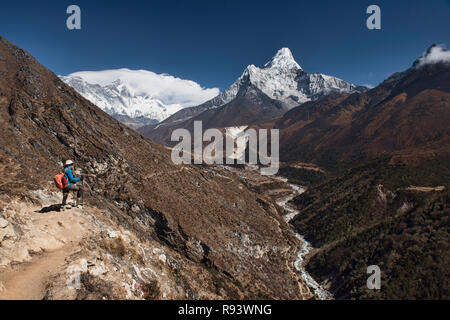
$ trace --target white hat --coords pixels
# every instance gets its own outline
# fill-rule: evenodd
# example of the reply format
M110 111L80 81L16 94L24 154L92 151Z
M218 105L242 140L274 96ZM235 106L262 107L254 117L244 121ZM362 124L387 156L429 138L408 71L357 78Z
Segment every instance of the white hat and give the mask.
M73 165L73 161L72 160L68 160L65 162L65 166Z

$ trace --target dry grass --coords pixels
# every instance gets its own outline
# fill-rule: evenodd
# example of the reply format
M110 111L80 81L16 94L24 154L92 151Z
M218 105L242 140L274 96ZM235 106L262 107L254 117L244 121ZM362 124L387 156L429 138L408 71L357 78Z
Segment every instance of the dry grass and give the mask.
M133 262L134 261L140 265L145 265L145 263L144 259L140 253L138 252L138 248L136 247L134 247L129 249L130 253L130 258Z
M160 288L157 281L156 280L152 280L149 282L145 283L141 285L141 289L143 293L143 298L146 300L154 300L159 298L161 293Z
M125 256L126 252L126 246L124 241L122 237L116 237L118 238L108 239L102 239L102 247L106 249L108 252L116 256L121 257Z

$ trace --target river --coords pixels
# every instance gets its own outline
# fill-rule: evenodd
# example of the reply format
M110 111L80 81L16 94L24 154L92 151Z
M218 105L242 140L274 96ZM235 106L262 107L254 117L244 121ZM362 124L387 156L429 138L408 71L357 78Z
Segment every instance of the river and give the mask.
M313 279L313 277L306 271L304 263L305 261L305 257L308 255L312 248L311 244L305 240L303 236L299 234L293 229L296 237L302 242L302 246L299 252L298 252L296 261L294 263L295 268L299 272L306 283L309 287L313 288L314 292L319 299L324 300L332 300L333 298L332 294L325 289ZM297 216L300 212L296 209L292 207L289 203L296 196L305 192L305 189L299 186L289 183L287 178L281 177L275 177L275 179L288 183L291 188L293 192L289 195L278 200L277 199L277 204L286 210L287 214L283 216L284 220L288 223Z

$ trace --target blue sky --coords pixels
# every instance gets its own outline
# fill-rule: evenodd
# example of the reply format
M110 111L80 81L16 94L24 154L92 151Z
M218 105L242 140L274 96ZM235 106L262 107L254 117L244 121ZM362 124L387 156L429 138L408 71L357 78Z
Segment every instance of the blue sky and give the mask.
M131 1L10 1L2 3L0 13L0 35L27 50L46 66L56 73L63 75L77 71L121 68L144 69L193 80L205 87L217 87L224 91L240 74L249 63L261 66L281 47L290 47L297 61L307 72L320 72L336 76L353 83L377 85L391 73L405 69L433 43L444 44L450 47L450 0L414 1L399 0L293 1L282 0L270 1L236 0ZM71 4L80 5L82 14L82 31L69 31L66 27L66 8ZM382 30L369 31L366 27L366 8L372 4L380 5L382 15Z

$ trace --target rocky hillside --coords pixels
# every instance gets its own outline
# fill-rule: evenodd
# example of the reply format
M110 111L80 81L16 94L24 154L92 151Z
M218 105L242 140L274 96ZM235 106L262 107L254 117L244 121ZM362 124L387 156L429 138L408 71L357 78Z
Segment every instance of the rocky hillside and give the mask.
M24 279L9 274L18 268L11 266L28 260L33 265L45 266L47 253L55 260L54 279L42 278L45 298L199 298L260 298L295 299L312 297L293 267L299 244L271 199L249 189L235 174L212 167L176 166L172 164L168 151L121 124L81 96L35 60L29 53L0 37L0 122L2 129L0 148L0 243L1 261L0 280L5 282L1 289L15 287L14 279ZM62 161L71 158L86 178L85 183L87 206L81 211L68 211L55 215L55 220L45 214L61 199L50 180L60 170ZM65 291L66 269L76 264L81 270L82 290L70 295ZM32 278L39 274L39 268L26 273ZM63 232L63 228L74 228L75 235ZM63 250L63 256L51 250Z

